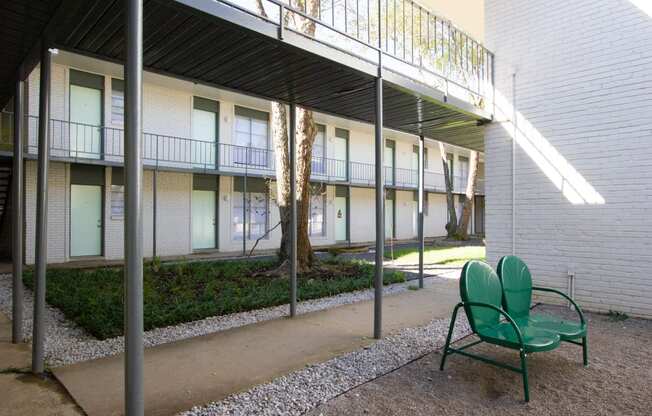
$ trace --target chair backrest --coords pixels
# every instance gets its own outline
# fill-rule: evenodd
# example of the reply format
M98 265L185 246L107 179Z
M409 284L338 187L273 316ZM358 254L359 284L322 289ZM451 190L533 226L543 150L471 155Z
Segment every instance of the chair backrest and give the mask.
M492 268L484 262L476 260L471 260L466 263L463 268L460 280L460 294L463 302L477 302L489 304L501 309L502 295L502 289L500 281L498 277ZM499 312L485 307L471 306L466 306L465 311L470 324L473 331L480 334L484 328L490 327L499 323L500 316Z
M526 264L517 256L509 255L501 258L498 264L497 271L503 287L503 307L512 317L517 318L525 317L529 316L532 297L532 281L530 272Z

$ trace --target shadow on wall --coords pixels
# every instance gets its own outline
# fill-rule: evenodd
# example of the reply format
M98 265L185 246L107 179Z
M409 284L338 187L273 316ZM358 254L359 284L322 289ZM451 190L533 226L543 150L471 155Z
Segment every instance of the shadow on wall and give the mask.
M498 120L505 120L499 123L514 141L518 144L572 205L580 205L584 204L599 205L605 204L605 200L588 182L550 143L520 112L514 110L513 106L500 91L496 91L495 96L496 114Z

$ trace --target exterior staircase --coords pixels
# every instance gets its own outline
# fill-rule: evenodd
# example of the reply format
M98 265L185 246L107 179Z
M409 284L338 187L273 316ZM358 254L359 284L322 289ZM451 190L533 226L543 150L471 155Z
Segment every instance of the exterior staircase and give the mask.
M4 166L0 166L0 226L2 225L5 219L5 215L9 215L9 204L11 184L11 168Z

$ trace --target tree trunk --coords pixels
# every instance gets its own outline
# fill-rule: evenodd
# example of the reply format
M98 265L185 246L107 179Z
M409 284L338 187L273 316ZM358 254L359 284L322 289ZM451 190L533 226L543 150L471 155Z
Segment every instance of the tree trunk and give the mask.
M313 112L297 107L296 134L297 228L297 270L302 272L312 267L314 258L309 238L308 226L310 211L310 185L312 150L316 134ZM277 203L279 207L282 235L279 253L279 259L283 261L289 259L290 215L290 165L289 160L287 110L286 105L276 102L271 103L271 126L275 152L277 188ZM287 10L283 20L287 26L295 28L305 34L314 37L315 29L315 23ZM308 15L317 16L319 9L319 0L290 0L290 6L305 11ZM257 0L258 11L262 16L267 17L261 0Z
M477 175L479 160L479 153L476 151L471 151L471 157L469 169L469 175L466 188L466 198L463 205L462 212L457 230L457 238L464 240L468 240L468 231L471 215L475 193L475 186Z
M457 231L457 217L455 208L455 204L453 192L453 185L451 176L452 172L450 172L446 156L446 152L443 143L439 142L439 150L442 161L443 167L445 184L447 201L448 221L446 225L447 237L452 237L456 235Z

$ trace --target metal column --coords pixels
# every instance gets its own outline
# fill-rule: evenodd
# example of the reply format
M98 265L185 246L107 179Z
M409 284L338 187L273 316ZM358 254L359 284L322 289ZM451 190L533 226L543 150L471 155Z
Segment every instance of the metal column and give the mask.
M47 208L48 185L49 133L49 105L50 91L51 57L47 42L42 40L41 49L39 103L38 138L38 146L36 211L35 274L32 353L32 372L36 374L44 373L44 343L46 331L45 311L47 253Z
M23 219L22 215L23 205L23 147L22 143L23 129L23 81L16 81L14 100L13 139L14 155L12 173L12 250L13 272L12 297L12 343L19 343L23 342L23 285L22 281L23 257Z
M143 249L142 200L142 181L143 175L141 150L142 132L142 84L143 48L142 44L143 24L143 7L142 0L126 0L126 60L124 68L125 90L125 157L125 227L124 231L125 273L125 415L132 416L144 414L143 379L143 360L144 356L143 337Z
M418 231L419 263L419 288L424 288L424 209L424 199L425 195L424 190L424 136L419 136L418 171Z
M383 269L384 256L384 212L385 208L384 181L384 151L383 128L383 98L382 59L383 57L381 27L382 29L381 14L381 1L378 0L378 41L377 45L378 49L378 72L376 80L376 89L375 94L376 106L375 135L375 198L376 232L374 294L374 338L380 339L382 335L382 303L384 268Z
M290 186L290 280L290 316L293 317L296 315L297 292L297 204L296 200L297 195L296 188L296 106L293 102L290 106L289 142Z
M374 285L375 289L374 302L374 338L379 339L382 334L382 308L383 278L384 272L383 268L384 254L384 230L385 226L384 221L384 171L383 166L384 160L383 121L383 81L380 75L376 80L376 113L375 136L375 187L376 229L375 264L375 274Z

